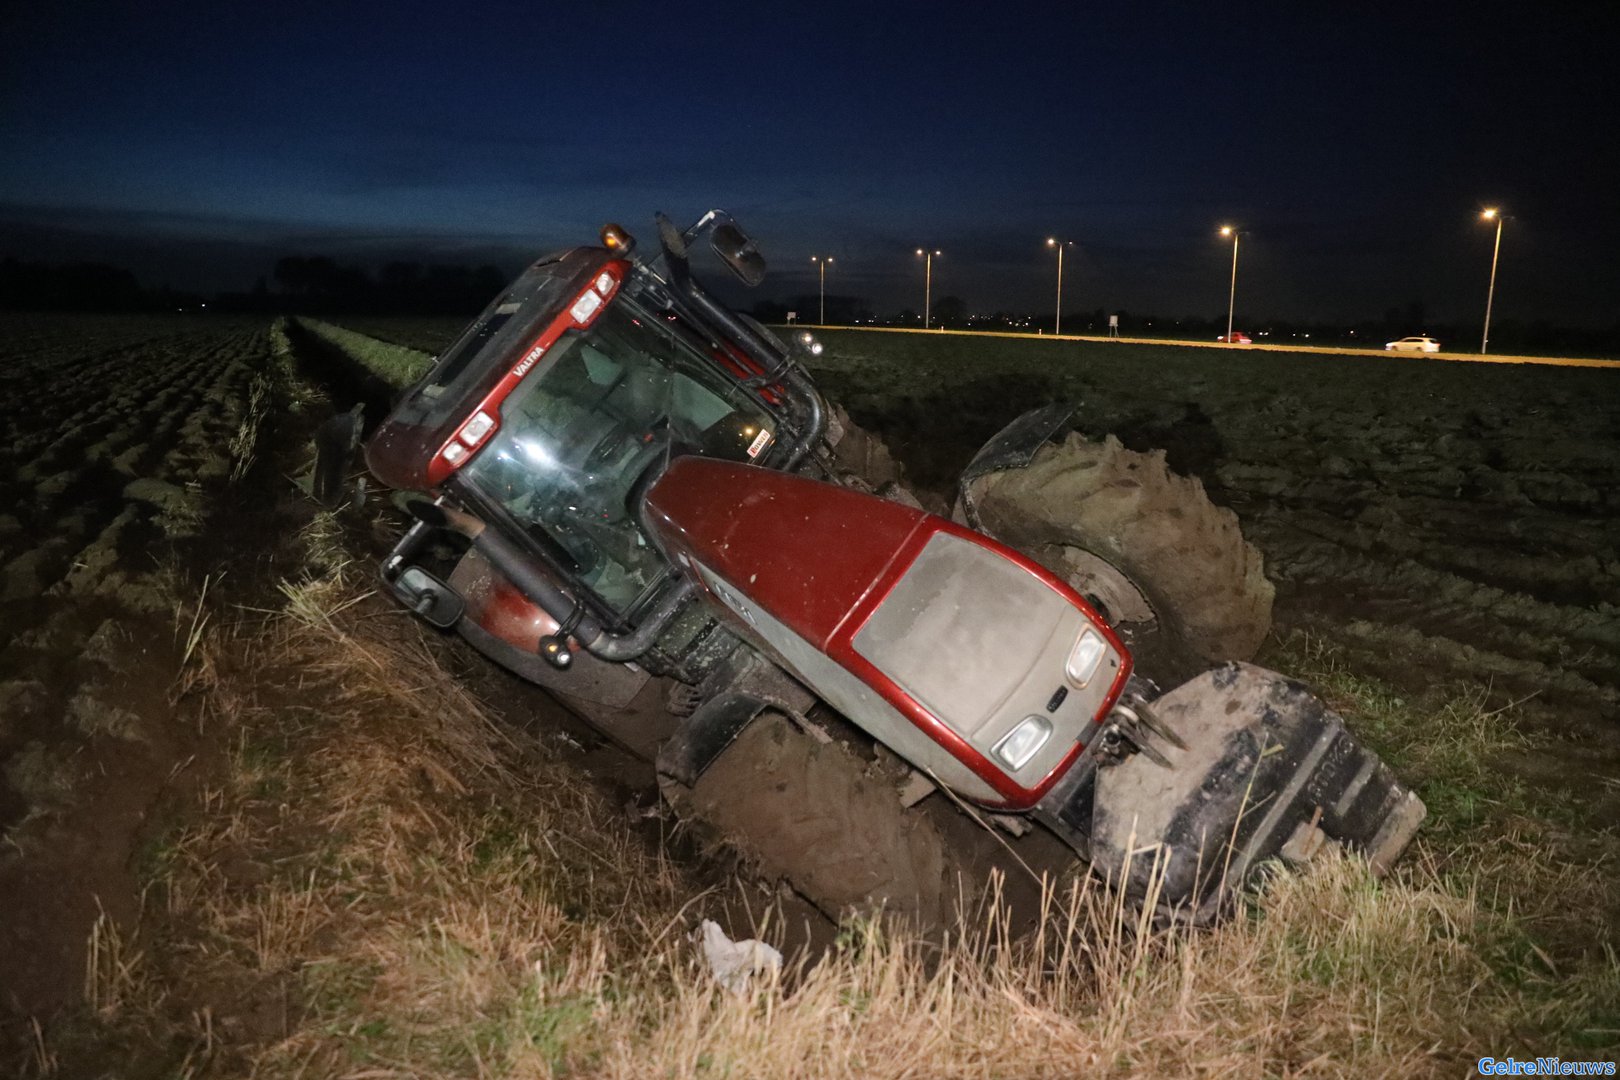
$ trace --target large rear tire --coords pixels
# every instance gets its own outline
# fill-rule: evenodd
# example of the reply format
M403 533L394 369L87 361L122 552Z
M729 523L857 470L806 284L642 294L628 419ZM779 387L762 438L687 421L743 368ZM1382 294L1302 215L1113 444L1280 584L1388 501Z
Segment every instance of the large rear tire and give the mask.
M660 774L661 791L681 819L709 841L730 844L767 879L783 880L835 920L853 914L890 913L926 927L945 925L956 866L943 838L925 814L903 808L893 778L879 765L836 739L824 742L809 735L779 713L766 712L752 722L691 787Z
M1093 600L1126 639L1146 675L1163 682L1178 681L1215 662L1251 659L1270 631L1274 588L1264 575L1261 553L1243 539L1235 513L1212 504L1199 480L1170 472L1162 452L1140 453L1128 450L1112 435L1099 444L1072 433L1063 442L1043 446L1026 467L989 473L972 480L965 494L983 531L1031 556Z

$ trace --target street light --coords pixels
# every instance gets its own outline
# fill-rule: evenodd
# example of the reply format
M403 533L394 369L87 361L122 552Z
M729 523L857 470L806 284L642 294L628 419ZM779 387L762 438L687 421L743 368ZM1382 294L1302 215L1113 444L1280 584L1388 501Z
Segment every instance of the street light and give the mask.
M1229 235L1232 239L1232 262L1228 320L1226 338L1226 343L1232 343L1233 327L1233 315L1235 308L1235 285L1239 240L1239 232L1234 226L1225 225L1220 228L1219 234L1224 237Z
M925 329L929 328L930 324L931 292L931 263L933 258L941 256L942 252L937 250L929 251L919 247L916 251L917 256L925 258L925 300L924 323Z
M1046 242L1047 246L1056 248L1058 255L1057 282L1057 304L1054 335L1061 335L1062 278L1064 247L1074 246L1072 242L1061 241L1055 238L1049 238Z
M825 314L825 272L827 265L835 260L831 257L822 257L812 256L811 261L819 265L820 289L820 312L819 325L826 325Z
M1481 354L1485 354L1488 346L1489 331L1498 261L1504 216L1500 213L1499 208L1491 207L1482 211L1481 220L1496 221L1495 237L1482 339Z

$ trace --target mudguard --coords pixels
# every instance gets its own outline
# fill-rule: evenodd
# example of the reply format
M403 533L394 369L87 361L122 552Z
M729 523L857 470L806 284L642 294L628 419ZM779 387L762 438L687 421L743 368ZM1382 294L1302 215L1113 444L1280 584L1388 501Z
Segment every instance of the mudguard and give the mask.
M751 650L741 650L721 668L712 673L701 688L707 699L659 749L655 763L659 774L690 788L758 715L770 709L785 716L800 726L816 698L773 663Z
M1062 403L1053 403L1030 411L1016 418L988 441L975 455L959 478L957 501L966 523L976 529L981 528L971 494L973 480L993 472L1028 467L1038 449L1070 428L1075 407Z
M1196 922L1208 922L1263 862L1279 857L1301 861L1325 843L1335 842L1366 857L1376 872L1383 873L1411 840L1427 811L1423 804L1305 685L1253 665L1229 663L1202 674L1154 701L1156 718L1178 734L1187 748L1163 748L1169 769L1138 753L1117 764L1097 767L1091 798L1089 854L1094 867L1137 899Z

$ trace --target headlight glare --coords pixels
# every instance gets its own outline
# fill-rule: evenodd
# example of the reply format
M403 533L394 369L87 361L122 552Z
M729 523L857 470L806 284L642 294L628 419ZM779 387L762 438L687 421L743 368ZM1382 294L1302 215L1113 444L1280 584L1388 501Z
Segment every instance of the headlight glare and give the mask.
M1012 771L1017 771L1027 764L1051 734L1051 726L1044 717L1033 715L1027 717L1009 732L994 749L996 754Z
M1065 672L1070 681L1078 688L1084 689L1094 674L1107 648L1106 643L1094 629L1087 627L1081 634L1067 660Z

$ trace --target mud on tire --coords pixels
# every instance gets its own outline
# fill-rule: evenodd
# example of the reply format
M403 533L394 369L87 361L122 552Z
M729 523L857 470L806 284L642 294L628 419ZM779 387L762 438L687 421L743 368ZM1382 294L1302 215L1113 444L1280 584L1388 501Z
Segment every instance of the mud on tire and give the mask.
M807 735L781 714L766 713L751 723L691 788L660 775L660 789L679 817L710 842L723 841L736 849L767 878L784 880L833 918L882 910L928 925L940 925L947 909L949 871L956 870L942 837L925 816L904 810L891 777L836 739L824 743Z
M991 473L973 480L966 495L986 532L1035 559L1107 608L1104 614L1122 630L1150 676L1183 677L1213 662L1251 659L1270 630L1274 588L1264 575L1261 553L1243 539L1235 513L1211 503L1199 480L1170 472L1162 451L1139 453L1125 449L1112 435L1098 444L1074 432L1062 443L1043 446L1026 468Z

